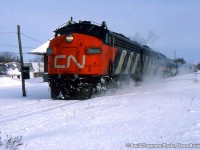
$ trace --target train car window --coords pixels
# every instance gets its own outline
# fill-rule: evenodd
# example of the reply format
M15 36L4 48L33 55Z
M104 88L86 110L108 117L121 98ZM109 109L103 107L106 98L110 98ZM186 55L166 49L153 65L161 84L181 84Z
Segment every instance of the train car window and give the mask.
M106 44L109 44L109 34L106 34L105 41Z

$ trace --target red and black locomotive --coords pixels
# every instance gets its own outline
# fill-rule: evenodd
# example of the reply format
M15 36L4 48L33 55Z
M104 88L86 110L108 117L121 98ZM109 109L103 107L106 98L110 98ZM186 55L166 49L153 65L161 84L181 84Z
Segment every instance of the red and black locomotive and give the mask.
M175 74L175 66L170 59L161 54L150 49L149 47L141 45L137 42L133 41L121 34L113 32L108 30L104 21L100 26L87 21L80 21L77 23L71 20L67 24L55 30L55 38L52 39L47 50L48 60L48 79L51 91L51 95L52 99L59 99L57 98L66 99L85 99L90 98L93 93L97 91L97 86L105 86L123 76L129 76L136 80L141 80L144 75L153 74L157 73L158 71L162 69L162 73L167 74Z

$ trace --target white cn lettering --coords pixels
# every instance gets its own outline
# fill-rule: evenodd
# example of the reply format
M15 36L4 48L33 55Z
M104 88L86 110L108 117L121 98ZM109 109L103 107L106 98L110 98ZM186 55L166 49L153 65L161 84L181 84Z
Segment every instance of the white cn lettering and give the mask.
M71 60L74 61L75 64L80 68L84 68L85 64L85 57L87 56L83 55L82 60L82 64L79 63L73 55L69 55L67 58L67 64L65 65L57 65L57 59L66 59L66 55L57 55L56 57L55 55L54 63L54 67L57 68L69 68L71 63L70 59Z

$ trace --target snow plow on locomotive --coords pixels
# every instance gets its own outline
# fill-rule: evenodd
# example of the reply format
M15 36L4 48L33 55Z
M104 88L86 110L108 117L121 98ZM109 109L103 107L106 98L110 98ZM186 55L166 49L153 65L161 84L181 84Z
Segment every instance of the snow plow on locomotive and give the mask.
M141 45L136 42L131 40L123 35L108 30L104 21L101 25L92 24L90 21L80 21L77 23L71 20L66 25L54 31L55 33L55 38L50 41L49 48L47 48L48 62L48 79L51 92L51 99L89 99L93 93L97 92L99 86L103 88L112 81L121 76L129 76L136 80L142 80L143 74L156 73L160 68L173 67L169 64L169 60L165 56L150 49L149 47ZM170 71L173 69L164 69Z

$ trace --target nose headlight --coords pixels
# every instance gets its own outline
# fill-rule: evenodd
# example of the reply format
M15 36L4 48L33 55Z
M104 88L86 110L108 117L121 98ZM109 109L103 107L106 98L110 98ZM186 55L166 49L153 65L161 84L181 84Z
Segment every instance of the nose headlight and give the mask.
M69 32L66 36L66 42L67 42L69 43L73 41L73 35L70 33Z

